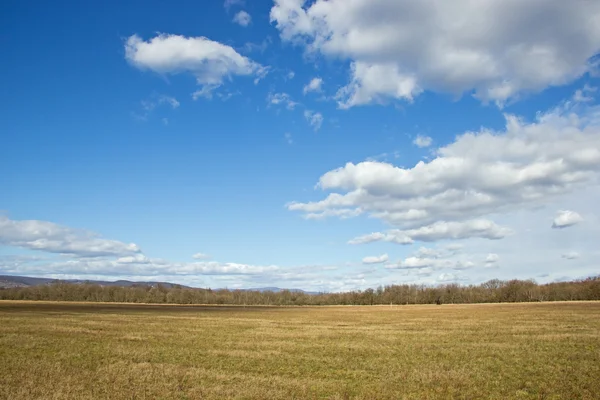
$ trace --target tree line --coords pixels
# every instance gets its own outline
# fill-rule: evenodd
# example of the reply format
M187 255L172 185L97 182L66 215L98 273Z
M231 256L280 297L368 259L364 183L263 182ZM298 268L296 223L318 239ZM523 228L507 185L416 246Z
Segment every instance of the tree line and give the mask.
M511 280L505 281L496 279L477 285L461 285L453 283L434 286L419 284L391 285L370 289L336 293L324 293L314 294L285 290L277 292L268 291L220 290L181 287L177 285L168 288L160 285L135 285L127 287L112 286L86 283L67 283L59 281L44 285L15 288L0 289L0 300L36 300L59 301L108 302L143 303L259 305L390 305L449 303L461 304L470 303L559 301L600 300L600 276L574 281L539 284L532 280Z

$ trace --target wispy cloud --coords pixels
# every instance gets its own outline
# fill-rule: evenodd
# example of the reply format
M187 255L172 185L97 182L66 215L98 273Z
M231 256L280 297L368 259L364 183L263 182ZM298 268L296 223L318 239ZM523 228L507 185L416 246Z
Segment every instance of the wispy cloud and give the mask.
M323 81L320 77L316 77L310 80L310 82L304 86L303 91L305 95L310 92L321 92L322 90Z
M372 256L364 257L362 260L363 264L378 264L388 262L389 258L388 254L383 254L379 256Z
M431 137L422 135L418 135L413 141L413 142L417 147L422 148L429 147L432 143L433 141Z
M293 101L289 94L285 93L269 93L267 97L267 103L270 105L278 105L285 106L289 110L294 110L300 103Z
M247 12L242 10L235 14L235 15L232 20L234 22L243 27L247 27L251 24L252 20L251 16Z
M288 132L287 131L284 135L286 142L290 145L292 145L294 142L292 136L292 134Z
M304 116L312 128L316 131L318 131L321 127L324 119L321 113L315 111L309 110L305 110L304 112Z

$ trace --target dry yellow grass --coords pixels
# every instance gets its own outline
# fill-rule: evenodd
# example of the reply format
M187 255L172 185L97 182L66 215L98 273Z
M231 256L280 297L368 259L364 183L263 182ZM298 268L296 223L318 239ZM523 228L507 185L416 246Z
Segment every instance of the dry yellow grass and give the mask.
M600 399L600 302L473 305L292 308L193 307L98 304L0 302L0 398L5 399L334 399L508 399Z

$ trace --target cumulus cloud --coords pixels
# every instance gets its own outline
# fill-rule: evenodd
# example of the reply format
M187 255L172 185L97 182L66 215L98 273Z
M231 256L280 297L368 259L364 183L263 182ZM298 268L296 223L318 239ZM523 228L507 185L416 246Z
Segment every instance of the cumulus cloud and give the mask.
M552 228L564 228L572 226L577 224L583 221L581 215L576 212L568 210L562 210L557 213L557 215L552 224Z
M129 244L114 240L105 239L93 232L71 228L46 221L32 220L12 220L5 216L0 216L0 244L53 253L66 254L83 257L112 256L125 256L140 253L140 249L134 242Z
M349 244L364 244L376 241L383 241L401 244L411 244L416 241L431 242L447 239L463 239L475 237L489 239L501 239L513 233L511 229L499 226L493 222L488 220L478 219L480 220L470 220L462 222L450 222L440 221L430 225L421 227L417 229L403 230L390 230L385 233L377 232L355 238L349 241Z
M351 65L351 76L350 83L338 91L335 95L339 108L346 109L356 106L370 103L385 104L389 98L403 99L411 103L414 97L422 92L422 89L418 86L416 78L412 75L408 75L400 72L398 67L392 64L383 64L383 65L360 62L353 62Z
M379 256L369 256L362 259L363 264L376 264L388 262L389 258L388 254L383 254Z
M456 239L471 237L500 238L509 234L508 228L499 227L485 217L513 212L529 207L539 206L598 182L600 170L600 108L583 106L575 108L568 104L537 116L532 123L513 115L506 115L506 127L499 132L484 128L477 132L467 132L457 137L454 142L436 150L434 160L419 162L411 168L402 168L389 163L369 161L349 164L321 175L317 186L323 190L334 191L320 201L287 203L288 209L309 214L313 217L335 215L334 210L343 210L346 215L353 211L379 219L401 229L384 233L376 233L352 241L358 243L382 240L398 243L410 243L416 240L429 241L449 238Z
M242 10L235 14L232 21L238 24L243 27L247 27L251 23L252 19L250 15L245 11Z
M502 103L524 92L537 91L571 82L594 68L593 58L600 50L600 30L597 22L600 15L600 3L585 1L566 2L561 0L507 2L503 0L474 1L418 0L355 0L350 2L342 0L275 0L269 16L280 32L282 40L304 46L309 53L319 53L351 62L350 82L337 93L339 105L345 108L368 103L379 103L394 99L411 100L423 90L427 90L457 94L472 92L481 100Z
M303 89L303 93L306 94L310 92L320 92L322 89L323 80L321 78L315 77L309 83L305 85Z
M486 267L496 267L500 259L499 255L494 253L491 253L486 256L484 263Z
M429 147L432 143L433 141L431 137L426 136L422 135L418 135L413 141L413 142L417 147L422 148Z
M451 245L441 246L433 248L421 247L410 256L403 260L393 263L387 264L385 268L399 270L415 270L421 273L426 271L428 276L434 271L445 269L464 270L473 268L480 264L473 261L471 256L463 254L459 254L462 249Z
M305 110L304 112L304 116L305 118L314 130L316 131L320 129L323 121L323 117L321 113L310 110Z
M188 37L180 35L166 34L160 34L146 41L137 35L130 36L125 43L125 56L128 62L139 69L152 71L162 74L174 74L186 72L194 75L201 89L196 92L194 98L201 97L209 97L212 91L222 85L225 79L236 75L261 77L266 74L267 68L239 54L231 47L204 37Z

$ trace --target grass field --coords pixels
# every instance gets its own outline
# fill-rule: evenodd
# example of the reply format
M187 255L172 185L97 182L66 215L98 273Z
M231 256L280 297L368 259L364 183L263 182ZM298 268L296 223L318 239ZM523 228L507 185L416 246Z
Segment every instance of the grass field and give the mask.
M440 398L489 399L600 399L600 302L371 307L268 308L161 306L99 304L0 302L0 399L260 399L435 399Z

